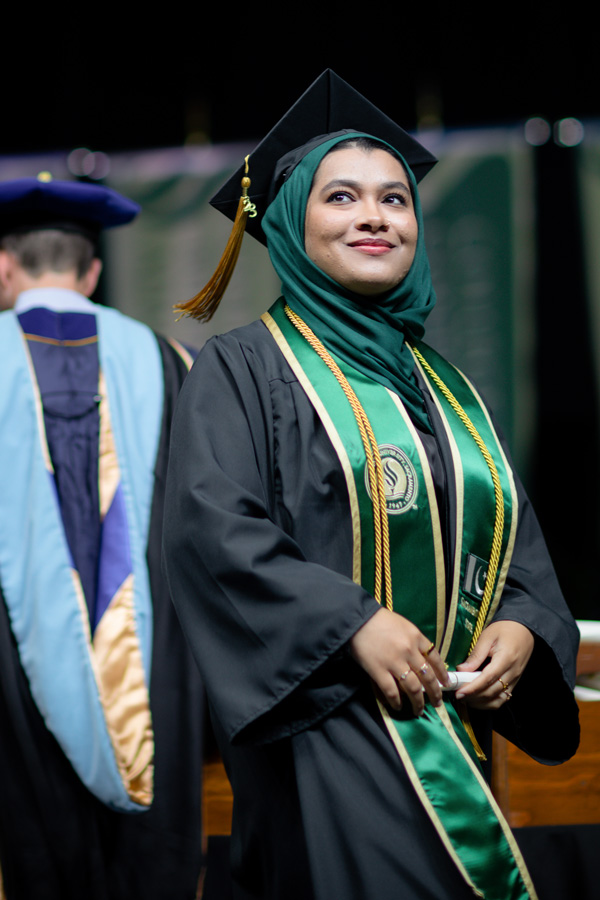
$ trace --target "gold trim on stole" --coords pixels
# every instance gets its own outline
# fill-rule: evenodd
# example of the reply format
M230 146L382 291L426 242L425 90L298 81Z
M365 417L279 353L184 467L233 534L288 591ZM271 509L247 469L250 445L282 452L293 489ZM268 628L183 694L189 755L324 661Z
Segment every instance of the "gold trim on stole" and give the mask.
M353 555L352 578L355 583L361 584L361 531L359 506L352 467L345 448L335 427L325 407L282 333L278 325L269 313L265 312L261 317L298 380L317 412L329 438L338 456L346 481L349 498L353 540Z
M490 805L494 811L517 864L520 873L526 888L531 896L531 900L539 900L522 854L509 825L505 818L480 770L475 764L456 733L444 704L440 707L434 708L446 729L476 778Z
M454 632L459 596L462 548L462 525L464 513L464 475L461 457L453 434L442 406L436 393L421 365L409 345L417 367L429 388L432 397L440 415L450 446L455 476L456 488L456 521L455 526L456 542L454 554L454 571L445 633L440 653L444 660L449 652Z
M441 645L444 629L446 610L446 591L444 554L439 511L431 469L420 437L410 418L406 409L399 396L390 390L386 389L389 395L404 421L413 439L420 461L426 488L431 517L436 575L436 588L437 596L436 608L437 612L435 644L439 651ZM445 659L444 654L441 659Z
M483 627L490 623L497 609L506 580L515 544L518 519L518 498L512 468L507 459L502 446L498 438L489 413L482 399L476 389L467 377L457 369L472 392L488 422L491 431L504 464L511 491L512 511L511 525L505 553L503 563L498 576L496 590Z
M490 623L497 609L504 588L514 549L518 520L518 498L512 468L507 460L506 455L498 438L488 410L476 389L467 377L452 363L448 363L469 388L486 419L504 465L511 493L512 510L511 515L511 524L503 560L498 576L495 592L483 627ZM454 628L454 621L457 607L460 572L460 555L455 555L455 577L452 591L451 610L448 621L448 627L443 649L448 652ZM458 452L448 421L435 390L419 361L413 353L416 365L429 388L441 418L450 442L453 459ZM460 503L464 502L464 481L460 465L461 480ZM462 521L462 507L459 511L457 502L458 521ZM452 613L452 629L449 628ZM457 554L459 549L457 539Z
M472 890L475 896L484 898L484 894L477 888L453 846L444 827L421 782L410 757L391 718L389 713L378 698L377 704L390 736L410 780L439 837L459 871L461 875Z
M511 492L512 508L510 529L503 561L498 577L496 589L484 625L489 624L498 606L505 584L515 544L518 519L518 499L512 470L499 440L487 409L476 389L463 373L453 366L458 374L466 383L480 407L487 421L504 465ZM495 813L512 852L524 883L531 896L531 900L537 900L537 895L525 862L513 834L496 801L488 785L454 730L446 709L444 705L435 709L454 742L471 769ZM460 459L455 441L446 416L438 397L419 361L415 358L415 362L429 389L443 422L444 428L449 439L456 472L456 458ZM443 651L448 652L453 633L458 597L458 583L456 574L460 575L460 562L459 543L457 539L457 553L455 557L455 577L453 586L451 608L453 612L452 622L448 618L448 628L444 642ZM464 501L464 485L463 472L461 463L460 508L457 502L458 522L462 521L462 505ZM389 731L394 724L386 722ZM457 535L461 532L457 527Z

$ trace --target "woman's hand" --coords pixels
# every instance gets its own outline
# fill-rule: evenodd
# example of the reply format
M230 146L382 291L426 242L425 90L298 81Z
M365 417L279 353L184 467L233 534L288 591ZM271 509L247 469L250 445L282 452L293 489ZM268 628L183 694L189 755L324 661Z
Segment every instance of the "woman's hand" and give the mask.
M389 705L398 710L402 708L402 693L410 700L415 715L420 715L424 708L423 688L433 704L438 707L442 701L442 694L439 682L447 684L447 676L445 667L437 651L419 629L404 617L383 608L375 613L355 634L349 643L350 653L369 675Z
M457 667L459 671L476 671L489 657L490 661L483 669L479 677L459 690L456 695L457 699L464 699L471 706L481 709L493 710L499 708L509 700L528 662L534 647L534 636L523 624L511 621L501 621L492 624L484 629L473 651L466 661Z

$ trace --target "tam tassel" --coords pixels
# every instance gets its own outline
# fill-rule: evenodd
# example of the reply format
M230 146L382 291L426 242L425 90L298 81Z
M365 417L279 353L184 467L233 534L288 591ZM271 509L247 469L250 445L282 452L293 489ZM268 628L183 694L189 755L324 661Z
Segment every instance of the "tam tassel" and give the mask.
M251 181L248 175L248 155L245 159L245 173L241 182L242 190L232 230L228 241L219 263L212 277L202 290L186 302L174 305L174 309L182 311L177 320L178 321L184 316L189 316L201 321L208 322L213 316L217 309L226 290L236 265L240 251L248 217L256 216L256 206L249 200L248 193Z

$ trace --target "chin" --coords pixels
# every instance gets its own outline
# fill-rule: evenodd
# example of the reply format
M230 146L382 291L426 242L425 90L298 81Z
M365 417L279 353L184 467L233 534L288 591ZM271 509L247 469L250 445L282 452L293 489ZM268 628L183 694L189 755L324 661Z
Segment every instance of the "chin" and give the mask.
M391 283L371 282L367 283L363 282L345 285L346 288L361 297L374 300L388 293L398 286L403 279Z

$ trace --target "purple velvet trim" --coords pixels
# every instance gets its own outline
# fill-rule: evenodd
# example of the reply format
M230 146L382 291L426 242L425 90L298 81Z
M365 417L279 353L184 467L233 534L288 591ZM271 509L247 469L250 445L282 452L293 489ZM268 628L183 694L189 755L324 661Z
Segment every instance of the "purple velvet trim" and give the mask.
M60 313L42 307L28 310L18 316L20 325L24 333L61 341L76 340L81 340L92 337L97 336L96 318L93 314L72 312Z
M126 510L121 484L116 491L111 505L105 517L102 527L101 545L99 565L97 599L93 625L94 630L108 607L115 593L132 570L129 536L127 527Z

